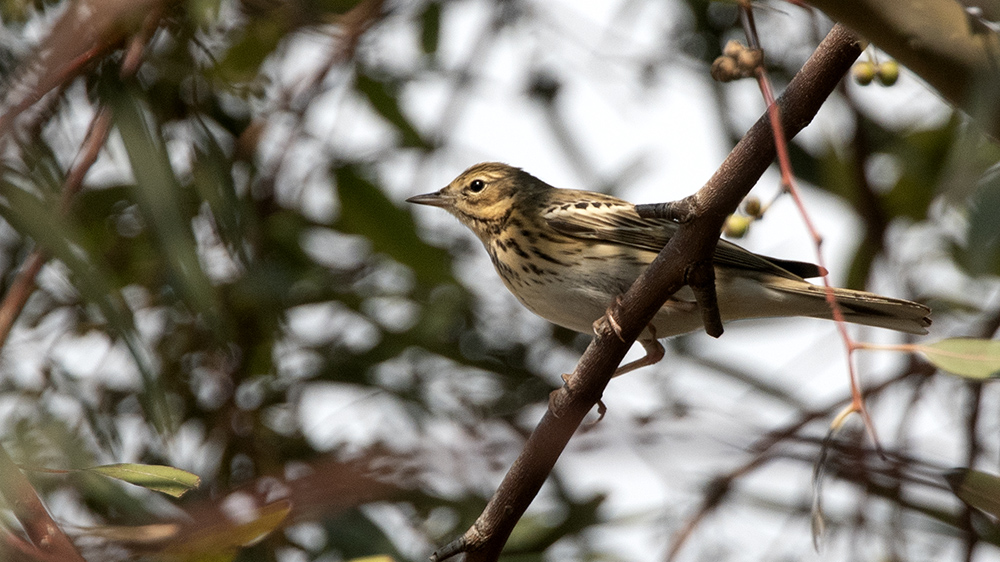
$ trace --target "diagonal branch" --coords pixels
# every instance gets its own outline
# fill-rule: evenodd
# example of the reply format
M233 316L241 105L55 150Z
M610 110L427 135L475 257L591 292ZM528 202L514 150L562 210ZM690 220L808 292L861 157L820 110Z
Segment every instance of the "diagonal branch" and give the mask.
M585 416L599 400L613 373L634 341L669 296L690 281L685 276L699 263L711 258L724 220L737 206L775 158L774 138L766 114L745 135L705 186L685 201L685 208L690 211L690 220L683 222L669 243L629 290L609 311L621 329L619 337L606 318L600 322L598 332L564 387L551 393L548 410L525 444L524 448L476 523L460 538L434 554L432 560L443 560L461 552L467 552L467 562L496 561L515 525L543 484L559 456ZM862 51L862 46L852 33L838 25L827 36L778 100L785 134L788 139L807 125ZM640 213L651 211L648 206L639 206Z

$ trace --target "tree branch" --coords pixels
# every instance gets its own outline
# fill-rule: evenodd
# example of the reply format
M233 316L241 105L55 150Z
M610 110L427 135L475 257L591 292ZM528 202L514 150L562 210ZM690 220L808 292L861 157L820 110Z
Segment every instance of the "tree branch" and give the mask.
M461 552L467 552L467 562L496 561L514 527L544 482L562 451L585 416L600 398L613 373L636 338L648 324L667 298L687 283L686 274L700 262L712 257L724 219L734 210L775 158L775 150L772 132L766 114L747 133L704 187L685 201L691 219L683 223L667 245L628 291L609 311L621 329L619 337L604 318L596 335L564 387L551 393L548 410L530 437L495 494L476 522L462 537L435 553L431 560L443 560ZM862 51L862 45L852 33L838 25L827 36L778 100L785 134L789 138L807 125Z

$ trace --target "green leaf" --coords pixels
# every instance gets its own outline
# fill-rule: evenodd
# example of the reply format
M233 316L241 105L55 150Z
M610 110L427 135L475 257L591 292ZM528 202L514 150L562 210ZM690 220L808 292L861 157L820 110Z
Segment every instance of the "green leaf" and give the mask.
M182 188L173 171L162 135L137 91L130 89L125 94L118 92L108 95L114 110L114 120L126 148L136 182L132 193L165 258L171 273L171 279L192 310L201 316L212 331L222 337L233 332L226 323L213 286L201 266L196 243L191 227L192 218L182 202Z
M195 474L170 466L121 463L87 468L86 471L98 473L108 477L120 480L170 495L178 498L188 491L197 487L200 483L200 478Z
M242 35L233 41L231 46L222 59L213 69L225 83L233 82L237 83L250 81L257 76L263 63L276 49L288 30L288 24L282 14L268 14L272 17L257 17L250 19Z
M967 226L965 241L960 248L956 248L955 254L958 262L971 275L1000 274L1000 221L996 221L996 211L1000 206L1000 170L992 170L979 181L976 191L968 203Z
M402 111L396 94L385 82L377 80L359 71L356 75L356 87L368 100L376 112L392 124L401 135L401 142L403 146L428 150L432 148L431 144L423 138Z
M944 474L945 479L958 498L970 506L996 517L1000 517L1000 476L964 468L958 468Z
M964 377L978 380L997 377L1000 373L1000 341L965 338L953 338L943 340L930 344L919 345L918 349L927 357L930 362L940 369Z
M246 241L247 222L255 217L247 202L238 196L230 168L232 164L208 127L201 127L201 142L203 149L199 150L192 169L193 183L198 193L209 206L220 236L228 248L246 264L250 258L246 254Z

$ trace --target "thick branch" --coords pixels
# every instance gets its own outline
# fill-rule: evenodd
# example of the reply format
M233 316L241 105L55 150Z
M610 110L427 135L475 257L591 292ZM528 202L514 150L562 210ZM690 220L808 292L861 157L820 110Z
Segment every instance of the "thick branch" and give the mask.
M467 562L496 561L511 531L544 482L567 443L585 416L601 396L613 373L638 335L642 332L667 298L684 285L686 273L693 267L712 256L723 221L733 211L774 159L775 149L768 118L764 115L744 136L708 183L690 199L693 219L682 224L670 242L611 311L621 328L621 338L604 322L598 334L587 349L565 387L552 393L548 410L526 443L524 448L477 522L458 540L441 550L432 559L442 560L460 552L467 552ZM811 121L825 100L863 50L855 35L837 25L821 44L778 101L786 136L791 137Z

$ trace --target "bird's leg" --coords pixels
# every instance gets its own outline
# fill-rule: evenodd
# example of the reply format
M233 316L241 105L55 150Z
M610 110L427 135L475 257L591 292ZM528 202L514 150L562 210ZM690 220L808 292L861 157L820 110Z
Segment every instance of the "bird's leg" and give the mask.
M640 368L658 363L663 358L665 353L663 347L656 338L653 326L649 325L648 327L651 337L638 340L642 345L646 352L645 356L620 367L613 373L612 378L622 375Z
M724 331L716 291L715 268L710 260L700 262L689 268L686 272L686 280L693 291L696 301L701 310L703 324L707 334L716 338L720 337Z

